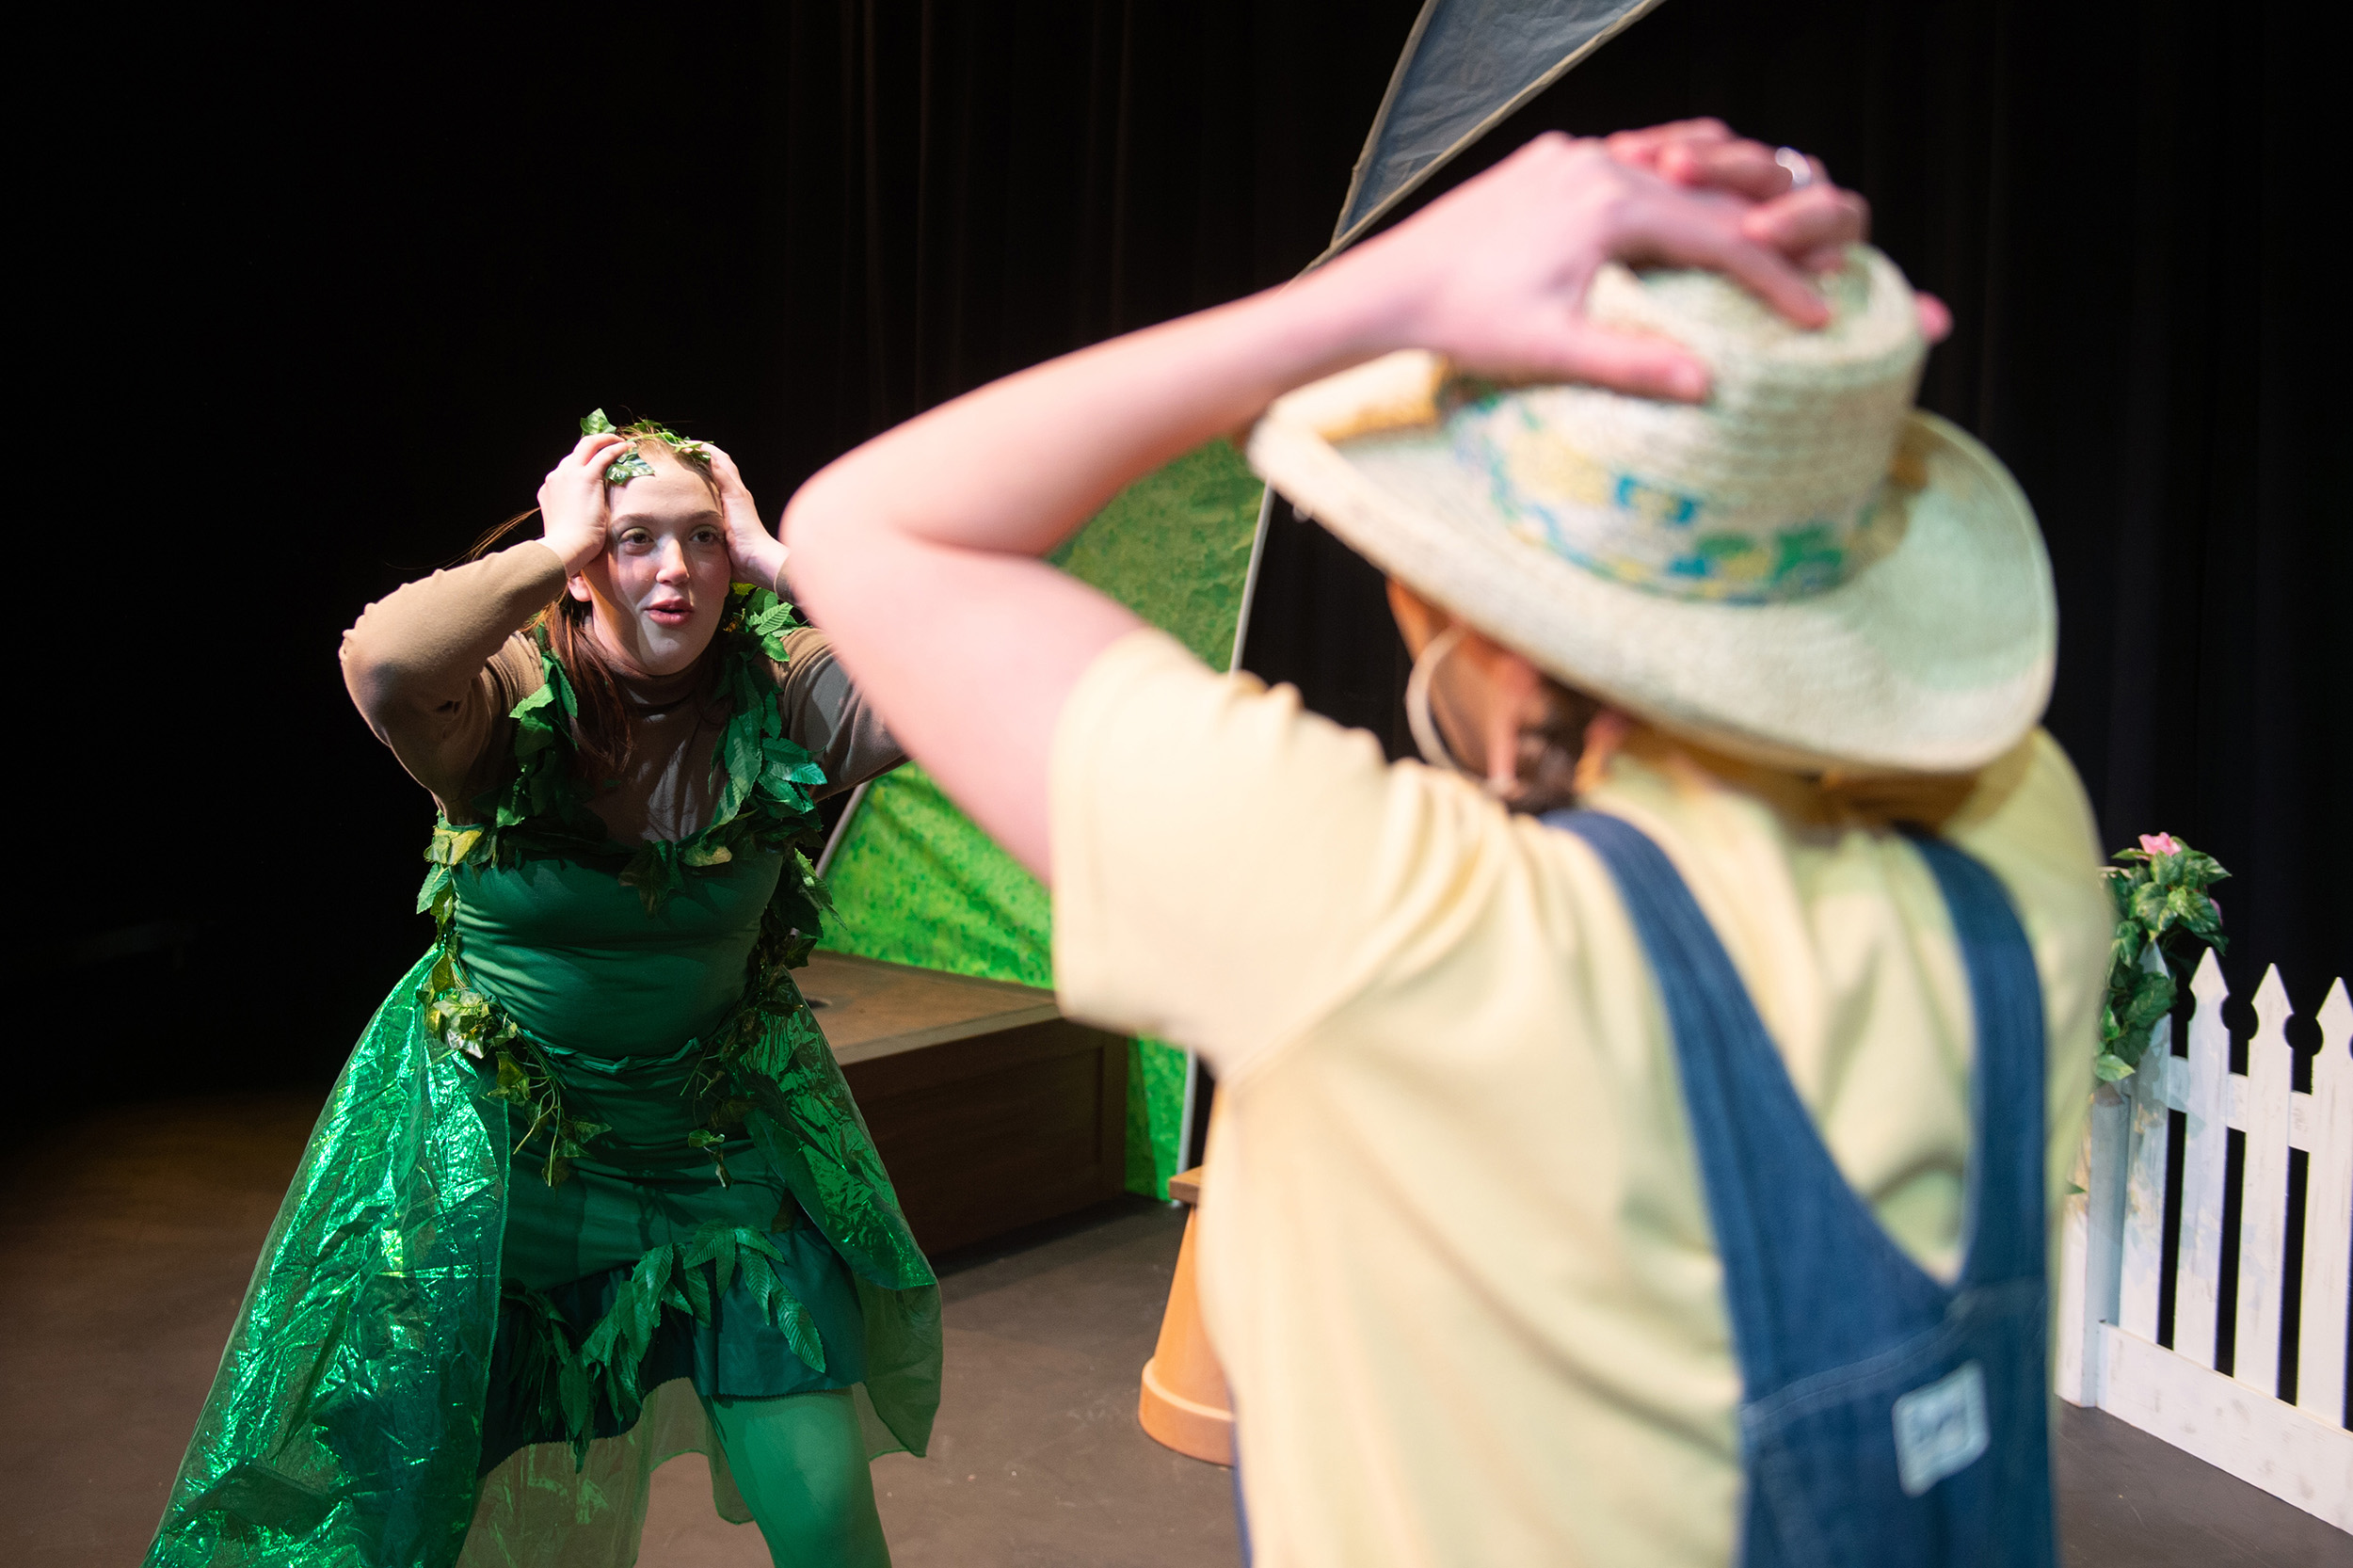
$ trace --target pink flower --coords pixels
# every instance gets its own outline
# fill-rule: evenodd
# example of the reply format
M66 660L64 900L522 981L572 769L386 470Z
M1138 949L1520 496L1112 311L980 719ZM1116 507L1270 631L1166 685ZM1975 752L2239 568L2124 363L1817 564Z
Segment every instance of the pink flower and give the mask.
M2140 847L2151 856L2180 854L2181 846L2168 832L2153 835L2142 835L2139 839Z

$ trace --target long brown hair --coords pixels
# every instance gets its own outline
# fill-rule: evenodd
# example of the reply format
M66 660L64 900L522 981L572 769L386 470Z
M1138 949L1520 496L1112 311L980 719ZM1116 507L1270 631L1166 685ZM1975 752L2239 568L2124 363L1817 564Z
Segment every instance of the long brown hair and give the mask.
M593 604L572 598L568 584L529 623L530 630L545 632L550 648L571 683L576 710L573 725L576 776L595 789L620 777L633 760L634 741L616 670L592 632ZM466 560L480 559L524 523L540 515L536 506L512 516L482 534L467 552ZM708 463L690 452L679 452L653 436L646 436L632 443L631 452L651 447L666 453L717 492ZM693 667L697 691L712 692L721 640L715 633Z

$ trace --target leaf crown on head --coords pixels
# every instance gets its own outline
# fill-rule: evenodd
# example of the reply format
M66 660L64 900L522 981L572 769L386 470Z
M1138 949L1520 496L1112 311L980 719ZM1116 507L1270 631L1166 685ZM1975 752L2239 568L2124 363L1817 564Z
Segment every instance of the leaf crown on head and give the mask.
M682 460L707 472L712 452L707 443L684 438L658 421L643 420L616 427L600 407L579 421L582 435L612 433L639 440L659 440ZM636 477L651 477L654 471L632 445L606 468L603 478L608 485L624 486Z

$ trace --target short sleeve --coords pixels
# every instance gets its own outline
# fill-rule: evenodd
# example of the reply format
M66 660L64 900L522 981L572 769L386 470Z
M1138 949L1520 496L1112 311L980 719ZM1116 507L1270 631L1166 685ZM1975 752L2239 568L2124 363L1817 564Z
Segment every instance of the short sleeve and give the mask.
M1447 877L1477 850L1464 840L1500 832L1500 814L1425 768L1387 765L1371 737L1305 712L1294 690L1213 673L1164 632L1134 632L1101 654L1071 695L1057 729L1051 785L1055 976L1065 1012L1106 1027L1158 1035L1201 1050L1228 1080L1373 984L1448 896Z
M2046 1013L2045 1069L2048 1082L2049 1141L2045 1171L2056 1199L2068 1186L2089 1107L2092 1064L2098 1053L2114 919L2101 862L2095 816L2077 776L2059 745L2046 731L2037 730L2009 757L1987 771L1986 782L1945 829L1947 837L1988 865L2007 888L2036 956Z
M788 735L809 751L825 774L825 782L814 791L818 798L861 784L904 763L906 756L875 710L865 698L833 653L828 636L818 629L804 627L789 632L784 639L786 662L776 666L778 696Z

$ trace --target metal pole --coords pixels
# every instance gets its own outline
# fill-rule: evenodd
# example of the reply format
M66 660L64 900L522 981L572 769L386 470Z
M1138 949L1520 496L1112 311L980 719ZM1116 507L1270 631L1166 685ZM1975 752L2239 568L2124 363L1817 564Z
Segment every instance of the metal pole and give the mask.
M814 868L819 877L825 874L872 784L870 779L855 787L833 830L828 836Z
M1271 486L1263 488L1227 669L1229 673L1240 670L1275 497ZM1202 1109L1197 1101L1201 1072L1197 1052L1188 1049L1184 1058L1184 1080L1176 1159L1179 1170L1185 1167L1195 1143L1197 1120Z
M1227 669L1229 673L1239 669L1245 645L1275 497L1271 486L1264 488L1256 525Z

